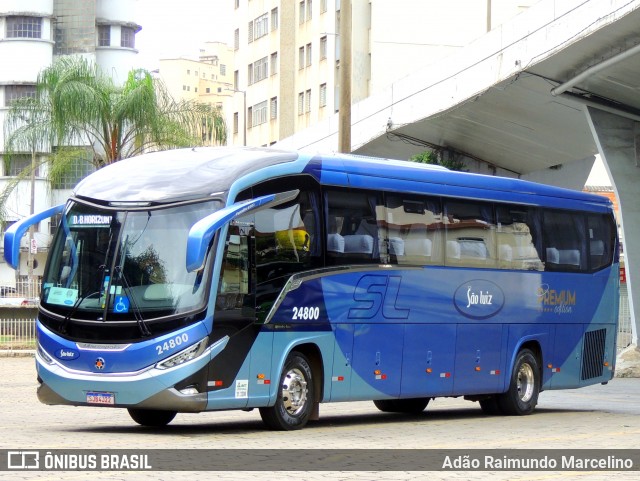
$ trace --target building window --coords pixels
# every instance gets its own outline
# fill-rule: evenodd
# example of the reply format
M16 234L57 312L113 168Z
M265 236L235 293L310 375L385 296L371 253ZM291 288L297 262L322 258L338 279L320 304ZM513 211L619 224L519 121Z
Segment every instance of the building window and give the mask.
M26 97L35 98L36 94L36 85L5 85L5 106L9 107L15 100Z
M237 70L235 71L234 72L234 90L238 90L239 86L239 71Z
M307 21L311 20L312 18L312 0L307 0L306 10L307 16Z
M268 33L268 14L266 13L255 19L254 24L255 30L255 34L254 39L257 39L267 35Z
M311 109L311 91L310 89L306 91L306 95L305 110L306 113L309 113Z
M253 64L249 64L248 66L247 73L247 81L248 85L252 85L253 83Z
M240 34L239 29L235 29L234 34L234 49L237 50L239 49L239 42Z
M239 123L239 113L237 112L236 111L233 115L233 133L236 134L238 133Z
M187 75L190 75L191 71L190 69L187 69Z
M278 8L276 7L271 10L271 30L273 31L277 29L278 27Z
M298 95L298 115L300 115L304 114L304 92L300 92Z
M248 43L252 43L253 41L253 33L254 35L253 28L253 21L249 21L251 22L248 22Z
M135 33L133 28L129 27L121 27L121 47L130 48L135 48Z
M6 19L6 38L42 38L42 17L22 16L8 16Z
M253 112L252 107L249 107L247 110L247 118L245 122L248 128L252 127L253 123Z
M98 46L107 47L111 45L110 32L111 34L111 25L98 25Z
M73 189L77 183L89 174L95 171L95 166L88 160L90 157L88 152L86 158L79 158L72 162L68 169L65 170L65 173L61 179L51 186L56 189Z
M305 54L304 47L300 47L299 50L299 69L303 69L305 65L304 63L305 61Z
M226 66L225 64L221 64L220 67L220 74L224 76L226 76Z
M210 89L208 86L206 89L206 93L209 94L210 93Z
M278 54L279 53L275 52L271 54L270 58L270 62L271 74L272 76L276 74L277 74L278 60Z
M310 42L306 47L306 65L307 67L311 65L312 61L312 45Z
M267 101L263 101L253 106L253 112L252 125L254 127L267 122Z
M31 171L32 160L30 154L20 154L18 155L12 155L7 175L10 176L18 176L26 170ZM39 172L37 166L35 174L39 178Z
M255 83L264 79L268 77L268 63L269 57L264 57L254 63L253 74L253 82Z
M327 0L321 0L320 3L320 13L326 13L328 8L327 5Z
M304 23L306 19L305 8L305 2L304 0L299 3L299 23L302 24Z
M326 106L326 99L327 87L326 83L320 85L319 92L319 107L322 107L321 108Z
M327 36L323 36L320 40L320 60L323 60L327 58L327 53L328 47L327 40Z
M235 0L235 6L234 4L235 9L238 9L239 8L239 4L240 0Z
M273 97L270 101L270 119L272 120L277 119L277 97Z

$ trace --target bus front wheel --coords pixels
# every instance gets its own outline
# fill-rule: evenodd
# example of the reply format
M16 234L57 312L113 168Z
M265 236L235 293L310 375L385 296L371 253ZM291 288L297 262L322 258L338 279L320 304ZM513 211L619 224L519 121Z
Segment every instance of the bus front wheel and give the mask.
M274 406L270 407L260 408L260 414L263 421L270 429L279 430L294 430L303 428L307 423L313 411L314 397L314 390L312 372L309 362L303 354L296 352L292 352L287 359L280 377L278 394Z
M175 417L177 413L176 411L155 410L147 409L141 409L129 408L128 411L132 419L137 423L143 426L154 427L161 427L170 423Z
M526 415L532 413L537 403L541 382L539 364L537 358L533 352L528 349L524 349L519 352L515 362L510 381L509 389L504 393L498 396L497 400L499 409L503 414L510 415Z

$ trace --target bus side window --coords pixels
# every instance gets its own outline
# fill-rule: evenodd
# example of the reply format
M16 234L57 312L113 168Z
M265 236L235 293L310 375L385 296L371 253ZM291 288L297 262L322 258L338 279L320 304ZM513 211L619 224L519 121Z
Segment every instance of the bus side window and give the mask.
M584 216L567 211L551 210L544 212L543 220L544 242L546 259L545 270L550 271L587 271L587 262L585 220Z
M382 245L385 237L380 231L378 217L384 210L379 194L374 193L331 190L327 192L325 197L327 217L327 262L336 265L358 263L380 262L381 250L386 254L386 247Z
M391 262L403 265L443 265L443 246L442 213L439 200L407 195L386 195L386 217L388 232L388 249Z
M595 271L607 266L612 262L612 258L615 242L615 224L610 216L602 214L592 214L587 216L587 222L588 232L590 271Z
M446 240L445 249L446 257L445 264L452 266L477 267L497 267L496 228L492 205L487 203L456 201L445 201L445 216L444 220L446 233Z
M538 242L540 238L539 231L539 224L535 210L526 206L502 205L496 205L497 231L496 236L498 259L498 267L505 269L532 270L544 271L544 265L541 259Z
M318 255L315 227L315 216L309 193L302 192L295 201L267 209L257 211L255 215L256 258L258 272L258 283L290 275L309 268L313 257Z

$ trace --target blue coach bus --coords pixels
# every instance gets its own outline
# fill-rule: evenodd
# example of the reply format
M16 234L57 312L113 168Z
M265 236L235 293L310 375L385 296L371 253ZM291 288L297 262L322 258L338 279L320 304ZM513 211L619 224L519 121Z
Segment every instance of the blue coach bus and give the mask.
M154 153L122 161L93 173L77 186L68 202L14 224L5 235L5 259L17 267L21 237L29 226L55 214L60 218L43 278L37 328L38 398L45 404L122 407L141 425L164 426L179 412L258 408L266 425L272 429L297 430L319 415L319 403L370 399L382 412L422 412L432 398L460 396L475 402L488 414L524 415L533 412L541 390L576 388L609 381L614 375L619 282L616 226L611 203L603 197L518 180L450 171L409 162L342 155L312 155L268 149L200 148Z

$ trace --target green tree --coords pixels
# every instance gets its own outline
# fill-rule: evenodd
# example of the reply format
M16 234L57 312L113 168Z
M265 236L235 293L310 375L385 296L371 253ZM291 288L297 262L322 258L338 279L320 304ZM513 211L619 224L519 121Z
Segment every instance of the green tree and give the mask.
M30 169L37 168L40 161L36 161L36 153L46 154L42 157L48 165L49 180L55 185L60 178L67 173L71 165L81 160L88 161L97 169L117 161L149 151L209 144L226 144L226 125L219 109L199 102L172 99L161 81L154 79L149 72L141 69L131 71L124 85L117 85L94 64L81 57L62 57L39 74L34 96L21 98L12 102L5 121L5 167L10 165L12 154L31 152L33 161ZM16 183L12 182L0 196L0 200L5 200Z
M441 152L433 151L425 151L410 157L410 160L415 162L442 166L455 171L466 171L464 161L454 155L449 155L445 159Z

